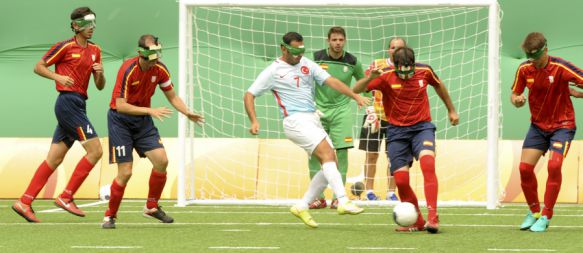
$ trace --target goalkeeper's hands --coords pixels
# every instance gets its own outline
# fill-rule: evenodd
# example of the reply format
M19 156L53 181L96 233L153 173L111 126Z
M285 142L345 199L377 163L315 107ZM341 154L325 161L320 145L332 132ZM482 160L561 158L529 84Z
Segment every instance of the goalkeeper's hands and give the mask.
M366 128L370 128L370 133L376 133L379 131L380 127L380 123L379 118L374 109L374 106L370 106L366 108L366 113L367 115L364 121L363 127Z

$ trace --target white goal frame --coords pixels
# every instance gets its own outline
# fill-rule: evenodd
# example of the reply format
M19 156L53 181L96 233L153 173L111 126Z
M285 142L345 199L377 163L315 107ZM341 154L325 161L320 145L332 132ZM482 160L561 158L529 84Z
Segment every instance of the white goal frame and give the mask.
M357 1L351 0L298 0L291 2L281 2L270 0L189 0L179 0L179 76L178 83L179 95L189 105L193 103L184 98L192 98L195 80L187 80L189 72L195 71L188 68L188 61L192 62L193 58L188 49L192 47L192 13L188 7L199 6L251 7L256 6L291 7L313 7L317 6L328 7L385 7L390 6L407 7L424 6L428 7L435 6L480 6L489 8L488 25L488 86L487 139L487 190L486 203L468 203L472 205L485 205L487 209L496 209L499 205L499 187L498 154L500 102L500 79L499 75L500 63L500 12L497 0L364 0ZM186 145L193 145L187 143L187 132L192 134L185 116L179 114L178 125L178 148L179 152L178 163L178 175L177 206L184 206L189 203L258 204L265 204L260 201L231 201L227 200L223 201L187 200L186 191L186 160L188 156L185 149ZM285 204L290 201L273 200L273 204ZM190 185L194 187L193 179ZM194 200L194 195L189 197Z

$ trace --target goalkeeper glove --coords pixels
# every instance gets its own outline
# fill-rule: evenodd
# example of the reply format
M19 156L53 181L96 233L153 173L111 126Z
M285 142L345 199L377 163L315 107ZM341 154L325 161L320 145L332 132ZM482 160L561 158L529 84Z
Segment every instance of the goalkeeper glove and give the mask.
M366 108L366 113L367 115L364 121L363 127L366 128L370 128L370 133L376 133L379 131L380 127L380 122L378 117L375 111L373 106L370 106Z

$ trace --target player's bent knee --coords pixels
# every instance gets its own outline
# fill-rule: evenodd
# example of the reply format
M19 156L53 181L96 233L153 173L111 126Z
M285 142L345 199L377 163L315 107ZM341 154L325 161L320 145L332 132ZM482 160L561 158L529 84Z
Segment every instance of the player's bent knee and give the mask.
M46 161L49 167L53 169L53 170L57 168L64 160L64 158L60 157L55 158L51 158L47 157Z
M165 172L169 162L167 158L163 158L156 162L155 169L161 172Z
M430 150L422 150L419 154L419 159L421 159L421 157L429 155L430 156L434 157L435 155L434 151Z
M118 181L120 181L124 183L124 184L128 182L130 179L132 175L132 171L130 170L128 171L119 171L117 177Z

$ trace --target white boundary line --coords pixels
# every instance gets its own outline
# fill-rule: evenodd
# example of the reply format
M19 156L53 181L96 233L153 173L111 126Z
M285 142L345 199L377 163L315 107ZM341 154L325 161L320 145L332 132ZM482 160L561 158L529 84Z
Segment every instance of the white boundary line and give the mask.
M202 225L215 226L279 226L277 225L286 226L299 226L297 225L305 226L305 223L283 222L266 222L254 223L232 222L224 222L220 223L214 222L187 222L181 223L179 222L170 224L160 223L131 223L115 222L119 225L132 226L198 226ZM65 222L59 223L44 223L0 223L0 226L67 226L76 225L99 226L102 224L100 223L69 223ZM497 225L475 224L439 224L444 227L487 227L510 228L518 228L517 224L505 225ZM365 227L372 226L370 227L385 226L392 226L395 224L380 224L358 223L319 223L320 225L331 226L361 226ZM554 225L551 227L555 228L582 229L583 225L568 226Z
M408 248L390 247L346 247L347 249L352 250L417 250L417 248Z
M488 251L499 251L522 252L553 252L558 250L550 249L499 249L495 248L491 249L489 247Z
M90 203L78 205L78 207L83 207L96 206L102 204L109 203L106 201L100 201L96 202ZM60 212L64 212L66 211L61 208L53 208L55 209L50 209L46 210L38 211L38 213L49 213Z
M246 229L224 229L219 231L226 232L249 232L252 230Z
M252 214L275 215L287 215L291 213L284 211L196 211L192 211L171 211L172 214L239 214ZM510 217L522 217L525 215L521 213L453 213L445 213L441 212L439 216L486 216L503 217L501 216ZM365 212L360 215L390 215L390 210L387 210L387 212ZM560 217L579 217L583 218L583 213L581 214L558 214L553 216ZM337 212L315 212L312 214L323 215L337 215ZM56 209L58 210L50 209L52 210L39 211L46 213L55 213L59 214L62 209ZM118 213L142 213L143 211L139 211L118 211ZM83 211L86 213L102 213L102 210L93 210L91 211Z
M278 250L281 248L279 247L274 247L276 246L271 247L267 247L251 246L210 246L212 247L208 247L208 249L221 250Z
M71 246L72 249L141 249L144 247L140 246Z

